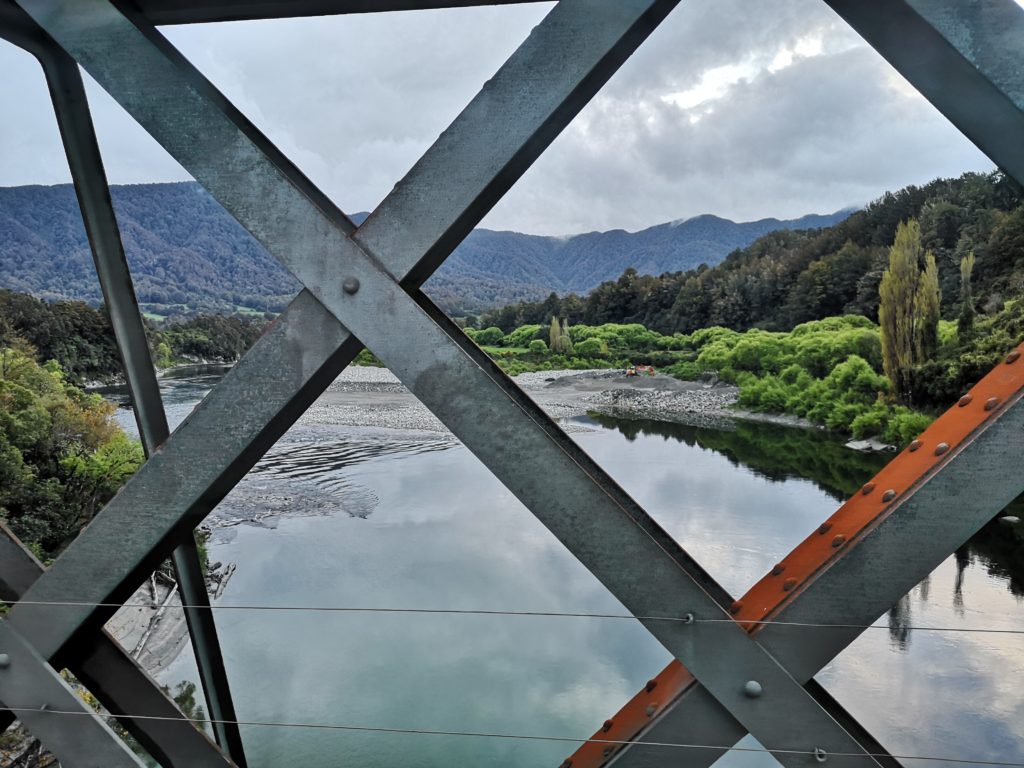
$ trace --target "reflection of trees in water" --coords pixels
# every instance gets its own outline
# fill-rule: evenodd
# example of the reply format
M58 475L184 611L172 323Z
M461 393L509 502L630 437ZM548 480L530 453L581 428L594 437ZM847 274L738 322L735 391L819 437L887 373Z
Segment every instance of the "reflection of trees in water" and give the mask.
M727 422L728 429L640 419L622 419L596 414L590 414L600 425L619 431L631 441L641 434L660 436L719 453L736 466L744 467L771 481L808 479L837 501L844 501L884 466L890 455L852 451L834 436L817 430L803 429L746 421Z
M884 466L891 456L850 450L833 436L816 431L741 421L719 428L637 419L623 419L590 414L602 426L618 430L631 441L641 434L657 435L722 454L732 463L773 481L801 478L810 480L833 498L843 502ZM1005 582L1011 594L1024 599L1024 523L1009 525L996 519L987 524L954 553L956 572L953 585L953 607L959 616L965 611L963 588L967 570L973 563L984 567L987 573ZM912 623L910 595L906 595L887 614L891 642L903 651L909 646ZM1024 518L1024 498L1023 494L999 514ZM916 594L926 604L931 596L929 576L917 587Z
M909 647L911 627L911 611L910 594L906 594L888 611L888 623L890 639L893 644L901 650L905 650Z

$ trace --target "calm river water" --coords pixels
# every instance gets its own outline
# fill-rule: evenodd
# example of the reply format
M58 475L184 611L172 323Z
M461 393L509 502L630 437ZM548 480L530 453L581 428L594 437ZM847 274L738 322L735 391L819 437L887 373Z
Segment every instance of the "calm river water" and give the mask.
M258 504L266 492L270 511L294 508L304 514L272 516L263 524L219 528L210 546L211 559L238 564L219 605L354 606L599 613L621 613L623 608L459 443L440 435L309 427L292 431L258 466L234 509ZM635 621L602 619L223 610L216 615L240 720L586 737L670 660L666 651ZM906 626L1024 629L1024 536L1013 526L992 523L826 668L817 678L894 753L1024 762L1024 635L916 631ZM816 433L747 423L715 430L651 422L596 419L573 437L731 592L741 594L878 469L881 459L852 452ZM242 728L251 767L286 766L556 766L574 747L567 743L249 726ZM170 381L164 393L173 423L182 420L216 377ZM188 647L162 677L167 684L196 677ZM775 765L767 755L730 753L720 766Z

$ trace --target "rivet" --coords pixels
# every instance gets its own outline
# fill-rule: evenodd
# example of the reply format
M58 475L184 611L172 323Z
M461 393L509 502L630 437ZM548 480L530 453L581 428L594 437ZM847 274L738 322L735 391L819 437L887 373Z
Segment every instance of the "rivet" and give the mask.
M736 614L742 609L743 605L741 601L734 601L730 606L729 610L730 614Z
M687 624L693 624L695 620L693 613L686 613L682 618L682 623Z
M910 452L914 452L920 449L922 445L922 443L919 439L915 439L909 444L908 449Z
M605 720L602 727L602 732L606 733L612 729L613 725L613 720Z
M940 456L946 453L949 449L949 445L944 442L937 444L933 455Z
M818 529L818 534L823 535L828 532L832 527L832 523L827 522L820 525Z
M657 686L657 679L651 679L646 683L645 690L648 693L654 690Z
M657 702L652 704L648 705L645 711L648 717L652 717L657 710Z
M990 411L996 408L999 403L999 398L995 397L991 397L987 399L984 407L986 411Z
M1007 355L1005 359L1005 364L1011 364L1015 362L1020 358L1021 354L1018 350L1014 350Z
M744 694L749 698L758 698L762 695L763 689L761 684L755 680L749 680L744 685Z
M871 493L875 488L875 483L869 482L862 487L861 491L862 495L867 495Z
M965 394L959 399L958 404L959 407L964 407L971 403L973 399L970 394Z
M0 669L5 669L10 667L11 661L9 654L4 653L0 653Z
M795 587L797 583L797 579L793 578L789 578L784 581L782 589L785 591L791 591Z
M342 286L345 293L352 295L359 291L360 283L358 279L354 277L346 277Z
M897 492L893 489L889 489L884 492L882 499L883 502L888 502L895 498Z
M831 543L832 548L837 548L841 546L845 543L846 539L845 535L839 534L834 537Z
M786 567L782 564L778 564L773 567L771 574L773 576L777 576L783 573Z
M814 757L817 762L822 763L827 760L827 753L824 749L820 748L815 748L814 753Z

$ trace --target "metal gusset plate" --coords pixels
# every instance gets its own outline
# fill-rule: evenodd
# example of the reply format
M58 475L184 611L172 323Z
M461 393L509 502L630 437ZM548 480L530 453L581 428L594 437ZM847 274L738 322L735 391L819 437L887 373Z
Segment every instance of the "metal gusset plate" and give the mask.
M349 237L350 225L308 193L310 184L140 18L133 24L103 3L32 3L21 3L148 131L305 284L316 299L371 347L399 377L631 610L640 615L668 615L681 603L720 612L718 601L703 588L710 580L680 549L670 554L662 545L670 539L549 420L521 402L527 399L495 368L478 364L476 346L410 298L378 259L390 266L390 253L366 253ZM648 622L648 628L677 656L684 659L736 716L769 746L788 752L780 759L792 765L807 764L814 749L848 754L863 766L864 749L748 635L727 622L700 636L667 622ZM83 542L105 538L112 517L103 513L68 551L28 595L41 601L61 584L60 567L94 595L104 586ZM651 28L654 4L618 2L610 5L588 4L590 20L599 7L612 28L639 26L644 34ZM15 620L42 640L41 612L28 605L15 608ZM757 707L742 693L744 681L753 676L766 682L768 707ZM90 617L68 620L49 643L65 642ZM771 714L780 706L787 707L799 728ZM557 470L558 483L542 482L544 468ZM491 162L491 146L479 143L480 156ZM564 2L551 16L568 7L580 13L581 4ZM378 323L382 311L389 322ZM534 135L545 127L532 125Z

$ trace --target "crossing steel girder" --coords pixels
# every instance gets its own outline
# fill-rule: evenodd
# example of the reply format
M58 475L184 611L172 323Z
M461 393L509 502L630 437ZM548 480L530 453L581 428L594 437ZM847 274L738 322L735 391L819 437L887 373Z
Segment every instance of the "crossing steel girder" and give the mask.
M112 610L97 605L123 602L162 559L172 552L366 344L636 616L695 617L694 623L640 619L677 660L569 762L659 765L667 758L642 745L657 729L662 741L729 745L749 730L787 766L817 765L816 752L841 765L896 765L883 748L813 681L812 675L857 635L850 629L809 630L755 623L765 617L812 617L815 623L870 623L1024 487L1004 466L1021 446L1020 370L1015 358L977 386L972 400L925 432L922 448L902 455L878 477L879 488L849 503L738 604L467 337L417 289L674 6L677 0L562 0L370 217L358 228L156 31L154 23L402 8L406 2L166 2L143 0L136 6L104 0L16 0L31 20L0 0L0 24L16 17L25 34L59 47L90 74L305 286L283 315L170 438L151 404L139 417L154 429L147 462L48 571L27 582L23 565L0 559L0 585L19 567L21 600L0 627L0 639L18 646L18 674L45 683L61 663L89 667L89 649L107 646L100 627ZM93 242L105 289L118 302L119 342L138 389L152 388L148 352L141 354L136 305L118 242L110 241L106 262ZM117 689L110 665L84 680L89 688L104 688L110 711L136 714L128 699L144 700L152 683L138 672ZM947 29L938 56L959 55L996 88L1013 92L1014 84L988 55L972 59L958 52ZM148 747L164 765L182 765L183 748L165 732L150 730ZM67 723L43 712L24 720L47 743L60 744ZM116 755L116 737L90 716L81 718L85 736ZM0 703L18 709L26 687L8 687L0 674ZM219 653L210 657L209 688L226 681ZM83 183L105 183L97 156L85 169ZM687 756L688 765L709 763L721 753L704 749ZM925 531L929 540L910 558L900 547ZM984 147L997 162L1012 143L986 140ZM764 694L754 699L743 694L747 680L760 681ZM64 757L69 768L87 763L100 752ZM984 32L984 13L958 18ZM907 0L908 5L934 13L937 2ZM920 12L922 27L950 25ZM986 492L974 500L963 494L983 481ZM44 602L81 603L54 613ZM952 499L966 514L942 513ZM108 198L91 213L107 216ZM826 599L850 591L848 603ZM469 4L435 1L418 7Z

